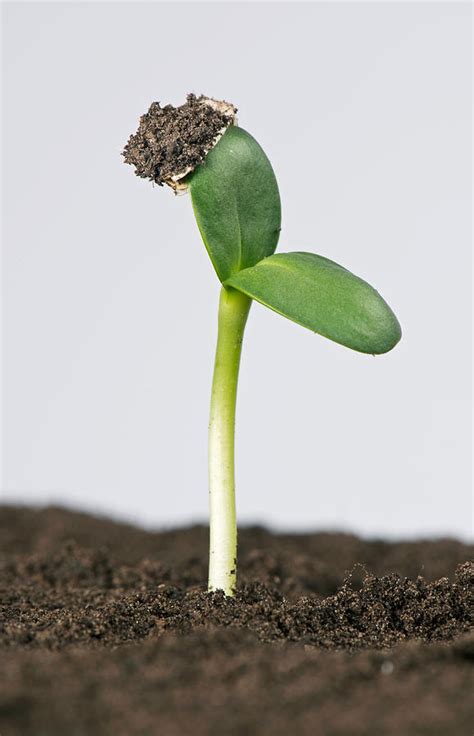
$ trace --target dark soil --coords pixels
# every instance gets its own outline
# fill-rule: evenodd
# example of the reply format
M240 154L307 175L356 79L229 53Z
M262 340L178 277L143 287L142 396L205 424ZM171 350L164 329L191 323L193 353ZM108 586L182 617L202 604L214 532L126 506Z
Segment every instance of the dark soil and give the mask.
M186 103L178 107L167 105L162 108L159 102L153 102L147 112L140 119L139 127L136 133L130 137L123 152L125 162L134 166L136 175L150 180L161 186L176 176L192 170L204 161L206 155L213 146L219 134L232 123L236 110L233 106L229 105L229 111L226 113L205 103L208 98L188 94Z
M235 599L205 593L207 530L202 526L153 534L127 525L54 508L41 511L3 506L0 513L1 595L0 647L0 736L155 736L276 736L285 735L346 736L472 736L474 729L473 677L474 637L469 628L473 572L471 547L453 540L395 543L364 541L346 534L275 535L260 528L242 529L240 536L240 585Z

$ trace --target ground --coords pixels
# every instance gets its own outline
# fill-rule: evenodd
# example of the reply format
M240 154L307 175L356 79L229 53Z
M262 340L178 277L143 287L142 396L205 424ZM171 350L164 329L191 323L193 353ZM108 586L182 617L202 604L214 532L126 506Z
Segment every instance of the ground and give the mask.
M0 649L0 736L281 736L416 736L472 736L474 726L473 679L474 643L469 616L473 574L472 547L453 540L394 543L361 540L352 535L325 533L283 536L255 527L240 532L240 583L235 599L205 594L207 529L200 527L153 533L122 524L56 508L40 510L4 506L0 511Z

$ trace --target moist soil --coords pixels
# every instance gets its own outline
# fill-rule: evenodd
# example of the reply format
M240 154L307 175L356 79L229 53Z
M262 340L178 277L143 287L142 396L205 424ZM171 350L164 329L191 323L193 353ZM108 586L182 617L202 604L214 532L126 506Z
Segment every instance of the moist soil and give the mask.
M240 530L239 588L234 599L205 592L207 565L207 529L200 526L154 533L109 520L55 508L40 510L7 506L0 509L1 599L0 642L0 736L261 736L305 735L326 736L472 736L474 729L473 677L474 641L469 619L473 574L472 547L452 539L397 543L363 540L345 533L275 534L258 527Z
M218 107L213 107L205 103L209 98L189 94L185 103L178 107L167 105L162 108L159 102L153 102L147 112L141 116L137 132L130 137L123 151L124 162L134 166L136 175L150 180L160 186L177 176L182 176L202 163L218 137L233 121L237 110L233 105L223 102L216 104L224 107L225 112Z

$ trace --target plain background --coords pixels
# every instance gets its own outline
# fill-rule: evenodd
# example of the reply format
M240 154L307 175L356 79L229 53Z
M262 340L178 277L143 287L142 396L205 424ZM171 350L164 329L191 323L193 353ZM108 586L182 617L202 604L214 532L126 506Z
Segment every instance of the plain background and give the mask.
M453 535L466 538L471 532L471 280L471 9L469 3L164 4L160 3L4 4L3 140L4 144L4 400L3 498L12 502L55 503L99 511L157 527L186 523L207 517L206 433L219 286L194 223L190 201L138 179L120 158L121 149L152 100L181 104L188 90L230 100L239 107L239 123L256 137L268 154L280 182L284 224L278 250L311 250L337 261L375 285L397 313L405 334L394 352L375 358L353 353L285 320L257 304L252 308L244 349L238 409L238 510L240 523L259 522L285 529L342 528L373 536Z

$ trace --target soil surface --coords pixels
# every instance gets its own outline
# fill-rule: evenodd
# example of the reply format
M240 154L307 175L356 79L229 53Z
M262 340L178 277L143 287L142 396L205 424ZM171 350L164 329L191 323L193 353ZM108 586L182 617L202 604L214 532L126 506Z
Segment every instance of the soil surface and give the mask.
M134 166L136 175L148 179L161 186L164 182L172 185L173 178L181 178L203 162L208 152L216 143L218 138L234 120L237 109L229 103L212 100L202 95L198 98L193 94L188 94L186 103L178 107L167 105L162 108L159 102L153 102L148 111L141 117L138 131L129 138L123 152L124 161Z
M473 574L472 547L453 540L395 543L362 540L348 534L322 533L299 535L273 534L259 527L240 531L239 589L235 599L204 592L207 569L207 528L199 527L153 533L115 522L55 508L40 510L2 506L0 510L0 736L288 736L471 736L474 732L473 672L474 636L470 628Z

